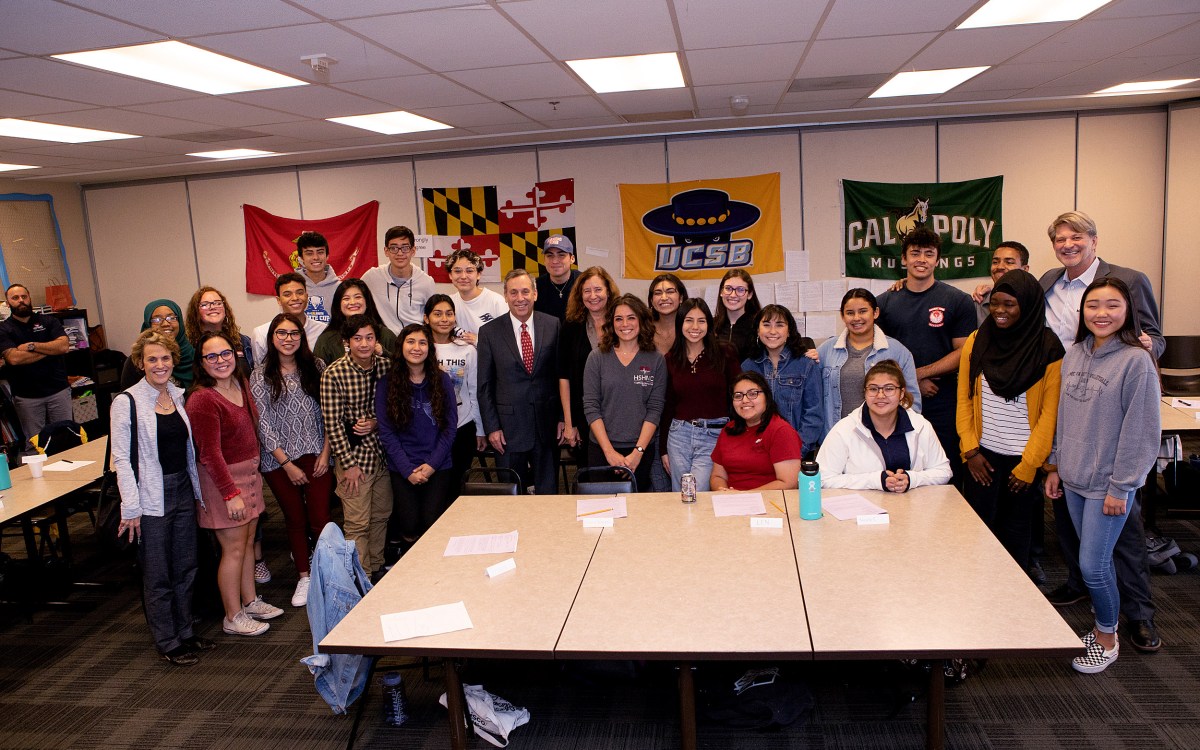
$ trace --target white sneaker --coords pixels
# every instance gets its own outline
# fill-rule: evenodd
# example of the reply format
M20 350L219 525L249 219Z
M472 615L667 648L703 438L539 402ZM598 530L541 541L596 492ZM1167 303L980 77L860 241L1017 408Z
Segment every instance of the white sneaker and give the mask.
M228 634L247 636L257 636L267 631L270 626L264 622L258 622L249 617L244 611L239 611L232 620L227 618L223 619L223 631Z
M310 575L299 578L293 595L291 599L291 605L294 607L306 607L308 596L308 591L311 581Z
M250 617L259 620L270 620L283 614L284 610L265 602L259 594L252 602L244 605L243 612Z

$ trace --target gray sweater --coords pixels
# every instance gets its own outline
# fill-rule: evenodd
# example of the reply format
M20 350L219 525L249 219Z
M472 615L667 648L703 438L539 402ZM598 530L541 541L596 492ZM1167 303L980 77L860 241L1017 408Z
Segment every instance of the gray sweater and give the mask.
M626 445L635 443L638 439L644 422L659 424L665 401L668 374L664 358L656 351L639 351L628 366L622 366L614 350L606 353L594 349L588 357L584 372L583 405L588 425L602 418L610 443Z
M1159 379L1153 360L1146 350L1124 344L1114 337L1094 352L1091 335L1068 349L1062 363L1062 392L1059 405L1055 446L1049 460L1057 465L1061 480L1068 489L1087 498L1096 499L1108 495L1126 499L1145 482L1148 472L1157 458L1161 435L1159 403L1161 397Z

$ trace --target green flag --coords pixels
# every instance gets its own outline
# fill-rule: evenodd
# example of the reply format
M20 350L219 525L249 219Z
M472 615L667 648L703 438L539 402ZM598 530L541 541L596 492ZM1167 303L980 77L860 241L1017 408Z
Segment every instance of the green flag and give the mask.
M845 263L847 277L898 279L906 274L901 262L903 237L920 225L938 234L942 241L936 278L947 279L988 276L992 252L1003 239L1001 211L1003 176L950 183L878 183L843 180Z

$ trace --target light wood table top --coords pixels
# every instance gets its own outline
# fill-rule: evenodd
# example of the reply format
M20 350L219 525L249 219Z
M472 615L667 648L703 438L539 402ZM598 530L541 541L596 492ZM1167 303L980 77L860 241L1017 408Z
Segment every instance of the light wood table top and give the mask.
M1006 655L1069 655L1081 653L1081 641L952 486L922 487L901 495L866 491L859 493L889 511L889 525L859 527L854 520L839 521L827 512L819 521L792 520L791 526L816 659L988 657ZM786 491L791 508L797 507L798 491ZM843 490L822 490L829 496L849 493Z
M322 651L341 653L552 658L556 642L602 530L584 529L576 517L576 496L462 496L377 585L319 644ZM473 629L391 642L383 641L381 615L452 603L464 601ZM501 554L442 557L450 536L503 533L519 530L518 548L513 555ZM492 578L485 576L485 568L511 556L516 560L517 570Z
M609 658L690 659L811 658L811 647L802 595L786 518L782 529L751 529L747 516L715 518L710 493L701 493L696 504L683 504L678 493L645 493L627 497L629 517L615 520L613 529L605 529L559 640L556 655L567 658ZM763 492L768 516L781 517L770 501L783 506L781 491Z
M1163 433L1187 432L1200 430L1200 421L1195 417L1200 411L1172 407L1168 398L1164 398L1160 403L1160 409L1161 429ZM1195 402L1200 405L1200 397Z
M60 460L88 460L94 463L69 472L44 472L41 478L33 478L27 465L10 470L13 485L11 489L0 491L0 523L6 522L47 504L73 491L84 487L99 479L103 472L102 465L107 436L103 436L48 458L47 464Z

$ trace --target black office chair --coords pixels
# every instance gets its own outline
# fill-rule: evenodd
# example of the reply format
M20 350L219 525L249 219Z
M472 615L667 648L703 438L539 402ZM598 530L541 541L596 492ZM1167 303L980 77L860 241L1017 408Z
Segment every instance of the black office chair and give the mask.
M523 487L519 474L511 468L483 466L471 468L464 474L460 488L460 495L507 495L511 496L523 494Z
M1188 336L1165 336L1166 347L1159 361L1163 394L1173 396L1200 396L1200 336Z
M600 494L629 494L637 492L637 484L633 471L626 467L609 466L580 468L577 472L573 488L573 494L595 495Z

